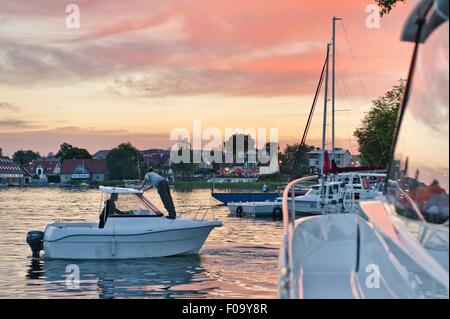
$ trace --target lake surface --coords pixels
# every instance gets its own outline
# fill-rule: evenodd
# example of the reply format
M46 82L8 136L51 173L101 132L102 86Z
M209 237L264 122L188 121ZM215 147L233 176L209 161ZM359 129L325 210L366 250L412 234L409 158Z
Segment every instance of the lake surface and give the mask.
M63 219L84 219L88 221L98 221L101 194L96 190L82 191L45 188L31 188L27 189L0 189L0 215L2 219L0 226L0 298L277 298L278 252L282 236L282 222L266 220L241 219L228 216L227 207L215 207L212 212L225 226L213 230L199 255L190 256L118 261L97 261L31 260L31 251L25 240L27 232L31 230L43 230L46 224ZM213 206L219 203L210 197L210 190L196 190L188 192L171 191L178 213L183 212L197 205ZM80 289L71 289L66 286L67 268L69 264L77 264L80 270ZM163 207L156 192L150 190L146 195L159 206ZM213 218L211 214L206 218Z

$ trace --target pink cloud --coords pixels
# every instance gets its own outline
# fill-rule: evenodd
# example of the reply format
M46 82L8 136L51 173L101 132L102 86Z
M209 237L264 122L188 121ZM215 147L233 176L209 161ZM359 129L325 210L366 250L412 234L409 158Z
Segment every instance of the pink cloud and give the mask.
M359 72L373 96L379 95L390 84L406 74L409 47L400 43L399 36L406 9L401 5L389 16L383 18L381 30L370 30L365 27L366 7L371 1L350 0L346 1L287 0L283 1L270 0L228 1L203 0L199 1L111 1L107 3L96 1L79 1L82 18L82 27L79 34L66 43L67 39L61 40L59 46L29 45L28 51L23 43L14 42L14 38L0 40L1 44L5 43L6 63L13 67L3 72L2 81L15 84L33 82L44 74L44 80L59 82L64 78L68 83L101 77L119 79L131 73L138 73L144 78L163 70L167 77L160 79L156 86L169 85L155 93L169 95L215 93L246 95L273 95L312 94L314 75L319 73L323 58L325 45L331 35L331 16L336 15L343 17L354 54L358 59ZM64 17L63 5L57 2L38 1L20 1L15 5L8 6L7 13L47 17ZM338 24L338 50L343 68L341 76L356 77L342 27ZM178 29L168 30L167 40L147 37L146 32L171 21L175 17L180 17L182 23ZM310 43L311 47L283 54L276 48L292 46L297 43ZM203 80L213 82L205 86ZM265 55L254 54L265 51ZM177 37L180 32L185 36ZM144 92L149 90L144 86Z

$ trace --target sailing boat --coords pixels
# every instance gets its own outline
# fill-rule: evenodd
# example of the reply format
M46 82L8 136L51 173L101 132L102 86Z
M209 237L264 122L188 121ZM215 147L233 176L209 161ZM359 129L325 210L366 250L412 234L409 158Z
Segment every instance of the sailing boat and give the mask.
M379 185L383 185L384 180L386 176L384 167L337 167L335 159L335 90L336 74L335 70L336 60L336 22L343 19L333 16L332 23L332 42L327 44L326 55L319 82L302 139L292 165L290 175L290 181L294 176L296 167L302 151L306 144L306 139L313 116L319 94L323 84L324 88L323 121L322 124L322 140L320 162L320 175L315 178L319 180L319 184L312 188L304 195L295 197L295 204L289 204L289 208L293 210L298 214L307 213L322 213L351 212L361 199L376 198L379 194ZM331 63L331 157L326 149L329 93L329 85L330 61ZM376 183L371 183L375 177ZM288 199L289 203L293 200Z
M338 168L335 161L335 91L336 23L341 18L333 17L333 31L332 42L327 44L326 56L303 135L296 154L293 159L289 179L293 179L299 159L306 144L306 139L322 87L324 88L324 104L322 128L322 143L320 164L321 174L313 179L319 179L319 184L306 188L296 184L289 193L289 209L295 216L352 211L360 199L376 198L379 194L377 185L371 185L368 171L375 168ZM268 194L260 193L243 194L239 193L213 193L212 196L226 203L232 216L242 217L246 215L253 217L258 216L271 216L275 219L281 217L281 205L282 197L275 193ZM331 56L331 112L332 116L331 159L326 148L327 128L327 117L330 65L330 54ZM375 176L377 181L384 180L386 174L382 173ZM337 172L348 172L353 172L350 177L348 174L337 174ZM365 173L358 173L354 171L362 171ZM368 179L369 185L365 184Z

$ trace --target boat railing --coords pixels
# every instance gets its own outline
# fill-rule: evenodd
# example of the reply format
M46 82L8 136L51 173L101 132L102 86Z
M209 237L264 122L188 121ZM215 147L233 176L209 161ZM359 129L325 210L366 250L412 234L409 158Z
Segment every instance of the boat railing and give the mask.
M282 206L283 214L283 224L285 233L290 233L289 221L294 222L295 220L295 210L296 200L291 200L290 202L292 206L291 213L291 218L289 218L289 197L295 198L295 186L305 182L313 180L318 178L317 174L312 176L309 176L297 179L289 182L283 192Z
M65 219L60 219L54 220L54 223L58 224L65 223L72 223L76 222L85 223L86 221L86 219L84 218L63 218Z
M214 211L213 207L204 205L199 205L201 206L195 205L197 206L193 206L194 208L189 209L182 211L184 212L179 213L179 215L190 214L191 212L195 216L191 219L193 220L202 222L210 211L212 214L213 219L215 219Z
M280 282L283 283L280 288L280 295L289 298L292 288L290 284L292 277L293 261L291 257L292 237L294 227L296 210L295 192L295 186L305 182L313 180L318 178L317 174L297 179L289 182L283 192L282 207L283 219L284 235L283 239L284 243L284 251L281 252L282 256L281 265L281 275ZM291 214L289 214L289 201L292 206L291 210ZM292 200L288 201L291 195Z

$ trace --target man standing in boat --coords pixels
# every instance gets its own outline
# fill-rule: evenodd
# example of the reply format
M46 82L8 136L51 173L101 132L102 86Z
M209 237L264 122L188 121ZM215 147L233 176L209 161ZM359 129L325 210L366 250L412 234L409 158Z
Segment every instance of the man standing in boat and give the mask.
M146 189L148 190L154 187L157 189L161 199L165 208L169 214L167 218L174 219L176 218L176 213L175 209L171 195L169 184L164 178L155 172L153 168L150 167L147 174L145 175L143 183L141 187L142 191L147 183L150 187Z

